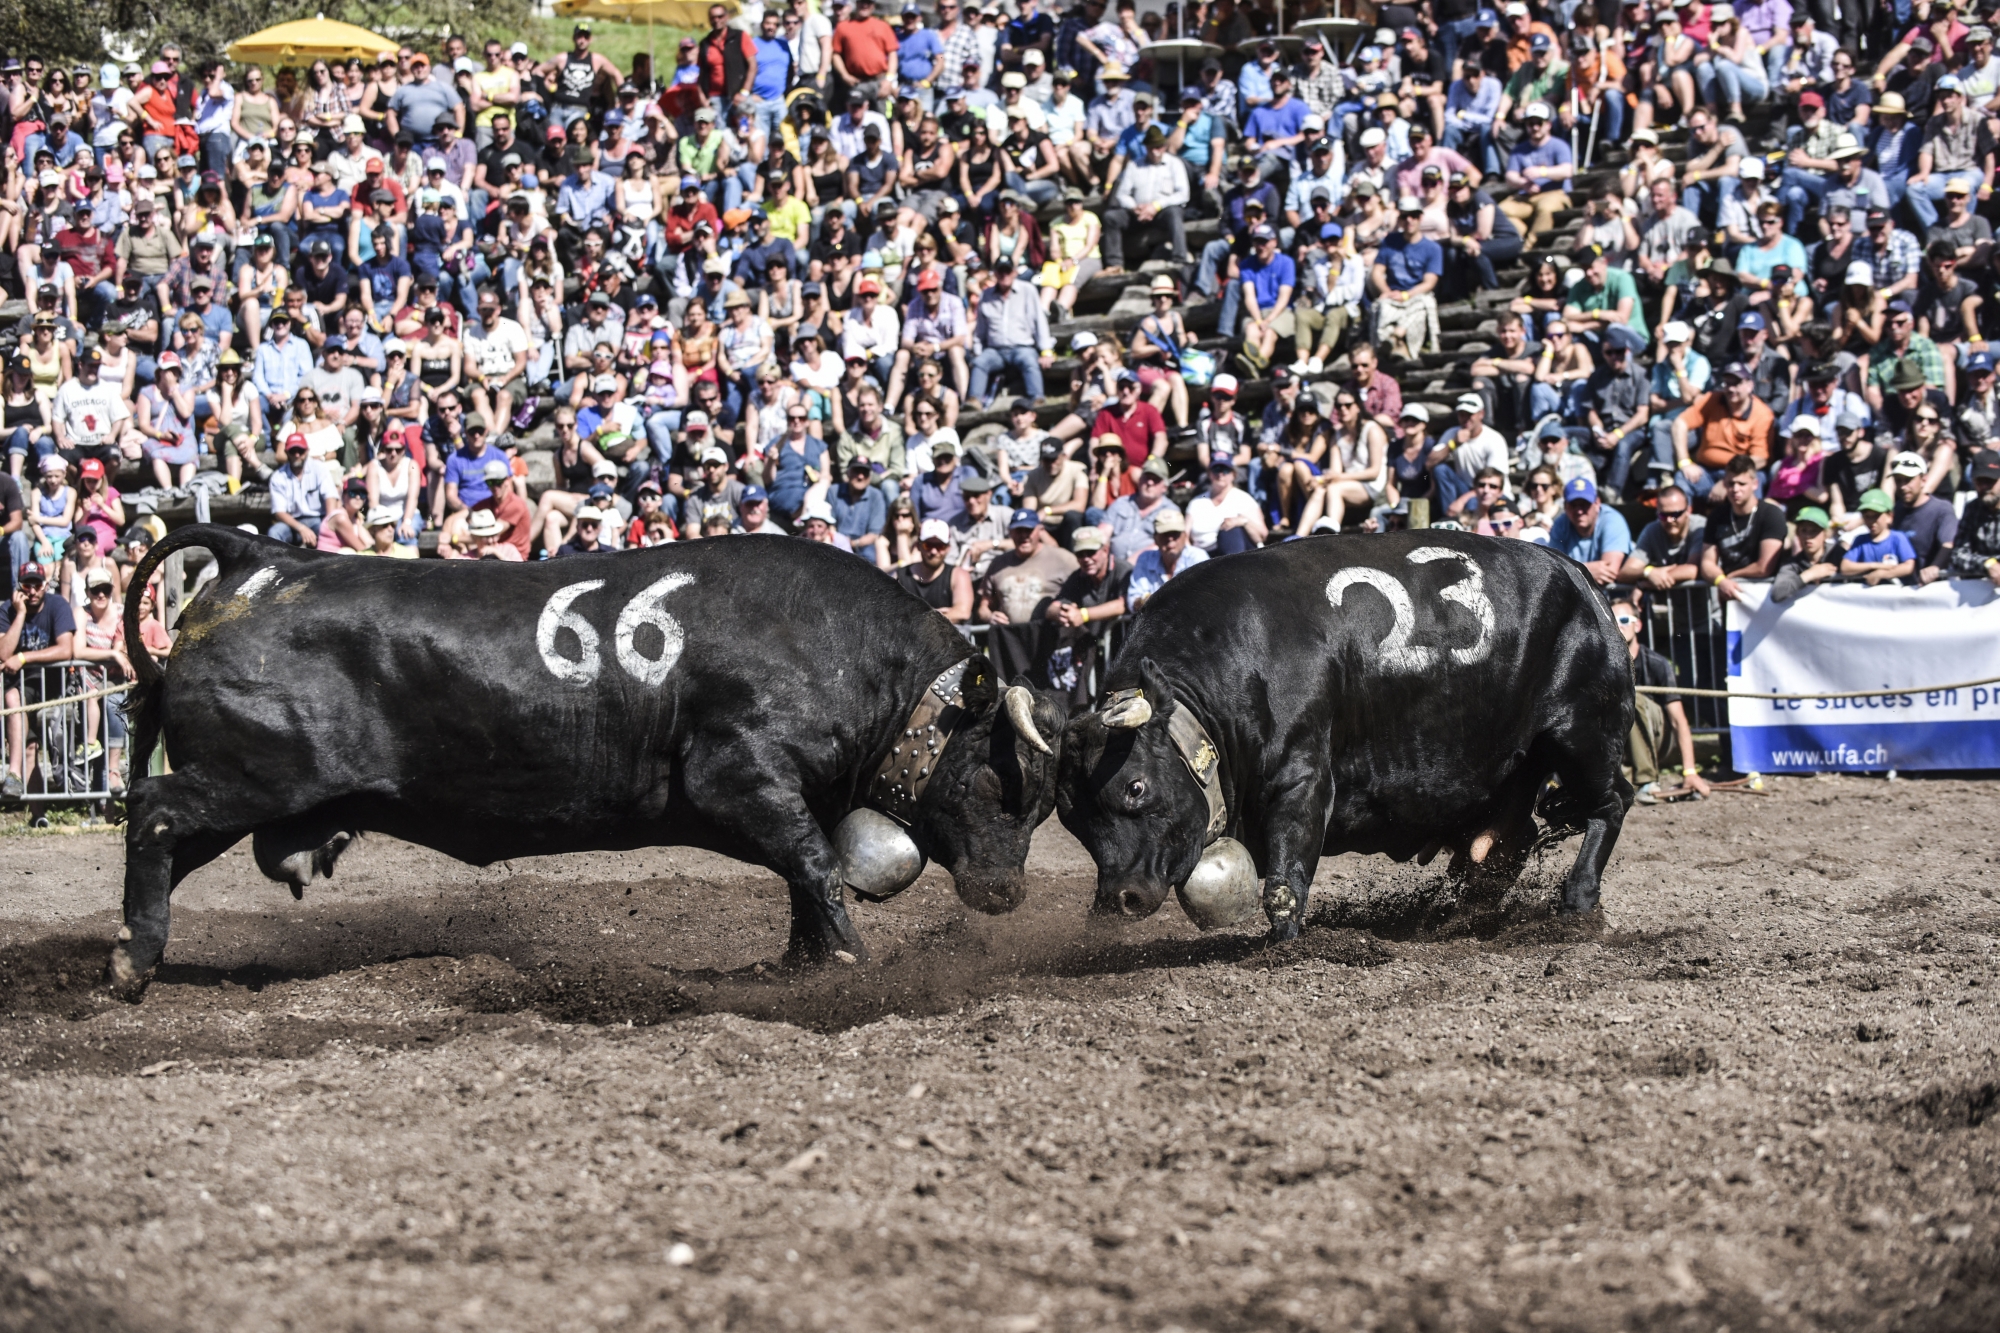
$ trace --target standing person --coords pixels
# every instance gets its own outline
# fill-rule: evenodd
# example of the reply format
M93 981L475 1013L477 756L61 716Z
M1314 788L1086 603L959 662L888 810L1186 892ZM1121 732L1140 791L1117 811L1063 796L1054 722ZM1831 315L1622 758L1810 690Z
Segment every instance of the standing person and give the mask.
M537 67L536 74L550 81L548 116L550 125L567 129L590 114L598 81L601 76L615 83L619 76L616 66L606 57L591 50L592 28L586 23L579 23L572 30L572 50Z
M23 795L30 757L25 714L17 711L25 703L41 702L39 683L26 681L18 674L27 666L72 660L77 625L69 601L48 589L48 568L37 560L23 563L17 573L10 602L0 614L0 669L9 674L3 702L10 714L7 718L7 770L0 780L0 794L17 799Z
M1637 789L1636 799L1643 804L1657 803L1660 772L1659 758L1668 724L1672 725L1682 764L1682 788L1706 796L1712 789L1701 775L1684 703L1675 695L1635 694L1635 712L1627 743L1626 777ZM1613 619L1628 649L1635 684L1669 688L1679 683L1672 663L1665 657L1638 642L1643 623L1638 607L1630 601L1620 601L1613 607Z
M889 24L876 16L875 0L857 0L852 17L841 21L833 28L831 53L836 104L844 104L848 94L858 95L864 102L880 102L884 96L883 77L889 70L891 59L899 49L899 38Z

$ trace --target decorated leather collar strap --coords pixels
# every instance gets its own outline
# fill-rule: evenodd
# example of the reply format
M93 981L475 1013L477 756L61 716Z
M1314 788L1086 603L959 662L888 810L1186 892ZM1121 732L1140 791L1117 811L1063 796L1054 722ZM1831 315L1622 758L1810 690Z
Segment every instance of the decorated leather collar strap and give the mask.
M963 689L965 673L976 659L963 659L931 682L869 785L869 802L906 826L913 823L922 798L943 751L965 715ZM975 675L974 685L983 679Z
M1221 836L1228 823L1228 814L1219 774L1219 752L1206 730L1188 707L1184 704L1175 708L1168 720L1168 733L1187 768L1201 786L1209 807L1209 819L1204 835L1204 848ZM1143 690L1134 688L1115 692L1107 700L1106 711L1110 712L1122 703L1143 699Z

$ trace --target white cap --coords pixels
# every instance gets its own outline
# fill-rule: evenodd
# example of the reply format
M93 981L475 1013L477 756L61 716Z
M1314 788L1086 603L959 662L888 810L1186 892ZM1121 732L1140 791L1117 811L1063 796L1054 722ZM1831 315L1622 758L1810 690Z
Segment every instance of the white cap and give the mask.
M928 519L922 523L919 532L919 543L934 540L950 543L952 536L948 523L940 519Z
M608 460L601 460L591 468L593 478L602 478L615 479L618 475L618 469L616 464Z
M800 515L801 521L820 520L831 525L835 522L833 512L828 504L822 501L814 501L805 505Z
M1532 120L1537 119L1552 120L1554 116L1553 109L1545 102L1538 101L1530 104L1524 111L1523 115L1525 119Z
M1481 412L1485 411L1485 401L1478 393L1467 393L1462 395L1456 400L1454 407L1456 411Z
M574 520L579 525L585 522L597 522L601 524L606 518L603 511L594 506L585 505L577 508L574 514Z
M711 447L703 453L700 460L703 465L711 463L721 463L725 465L729 464L729 457L726 451L719 447Z
M1404 420L1413 419L1428 423L1430 419L1430 412L1422 403L1407 403L1402 409L1399 418Z
M1659 337L1662 344L1692 342L1692 329L1686 322L1675 320L1669 322L1660 328Z
M1865 261L1855 261L1848 264L1843 284L1873 287L1874 277L1871 264Z
M379 506L368 511L365 520L365 526L371 528L397 525L402 517L400 510L387 506Z
M956 455L961 445L961 441L957 431L950 427L943 427L927 437L926 443L933 453L945 448Z
M515 42L509 49L510 56L515 55L525 55L529 54L529 48L525 42Z
M366 127L364 120L359 114L350 113L343 119L341 129L343 134L358 133L365 133Z
M1754 157L1745 157L1739 161L1738 175L1741 180L1762 180L1765 176L1765 167L1762 160Z
M1236 394L1240 388L1238 379L1232 374L1224 372L1214 375L1210 385L1210 392L1221 392L1232 395Z
M1367 149L1386 142L1386 133L1381 127L1377 126L1364 130L1359 138L1360 148Z
M1927 473L1929 466L1920 453L1905 450L1897 453L1890 460L1889 471L1890 476L1902 478L1922 476Z
M1099 341L1095 333L1088 330L1077 332L1071 339L1071 350L1077 352L1096 345Z
M1791 435L1803 433L1817 438L1821 437L1821 426L1817 417L1811 413L1802 411L1795 419L1786 434Z

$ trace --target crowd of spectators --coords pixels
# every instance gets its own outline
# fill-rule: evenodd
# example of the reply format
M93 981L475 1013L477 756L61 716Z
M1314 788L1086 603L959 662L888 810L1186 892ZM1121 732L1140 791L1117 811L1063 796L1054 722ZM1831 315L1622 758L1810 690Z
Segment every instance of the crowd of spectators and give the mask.
M1000 651L1058 686L1084 680L1102 626L1132 612L1181 568L1279 539L1425 522L1551 544L1627 595L1778 577L1782 594L1831 577L1921 584L1946 576L2000 579L1991 206L2000 70L1987 20L2000 2L1921 0L1838 14L1768 2L1381 6L1377 27L1313 27L1329 10L1260 0L1166 6L943 0L879 14L876 0L794 0L708 11L708 33L679 41L670 67L617 68L580 24L564 52L450 36L381 57L274 71L184 60L169 46L147 62L69 70L27 54L0 62L0 286L25 304L0 369L11 584L68 580L114 553L135 520L193 495L268 494L271 537L332 552L526 560L739 533L788 533L869 559L954 621L993 625ZM1434 408L1403 391L1441 353L1441 306L1499 287L1480 349ZM1084 289L1129 270L1148 304L1136 321L1080 317ZM531 491L524 443L553 433L553 472ZM1155 59L1160 40L1198 37L1219 55ZM1214 302L1206 347L1187 314Z

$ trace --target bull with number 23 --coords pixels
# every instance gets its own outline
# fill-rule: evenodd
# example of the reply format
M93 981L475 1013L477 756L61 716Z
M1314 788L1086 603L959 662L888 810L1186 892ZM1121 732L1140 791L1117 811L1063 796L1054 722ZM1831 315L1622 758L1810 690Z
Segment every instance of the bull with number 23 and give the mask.
M1070 722L1062 747L1056 809L1098 863L1097 913L1146 916L1174 889L1198 924L1231 924L1263 909L1273 942L1296 936L1320 856L1352 851L1427 862L1445 848L1473 893L1504 893L1541 837L1581 830L1583 843L1561 891L1563 911L1591 911L1633 792L1619 770L1634 697L1627 654L1601 596L1577 565L1540 545L1457 532L1420 531L1379 536L1309 538L1211 562L1174 578L1138 615L1108 677L1108 705Z
M847 891L876 900L902 890L932 858L951 872L961 899L989 913L1018 905L1029 838L1051 809L1062 708L1024 685L1007 686L948 623L866 563L826 545L753 536L513 566L491 562L400 562L320 555L217 526L182 529L156 545L136 572L125 611L128 641L138 643L137 597L164 557L193 545L213 552L220 574L186 606L165 672L136 655L134 771L164 737L172 772L135 778L129 790L124 922L108 968L114 991L138 999L167 947L172 888L248 834L260 870L300 894L361 831L380 831L479 865L525 855L670 845L702 846L771 868L789 883L793 962L867 956L844 903Z

